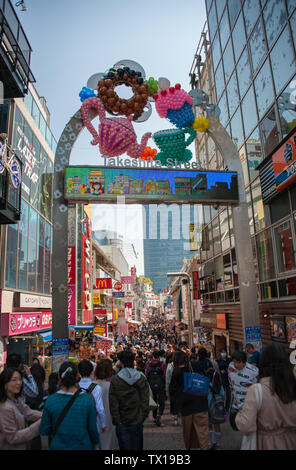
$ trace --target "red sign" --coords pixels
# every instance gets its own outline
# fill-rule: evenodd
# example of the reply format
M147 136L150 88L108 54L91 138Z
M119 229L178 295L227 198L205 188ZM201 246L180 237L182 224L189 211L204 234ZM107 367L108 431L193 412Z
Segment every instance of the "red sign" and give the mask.
M216 327L220 329L226 329L226 314L216 314L217 327L216 325Z
M48 328L52 328L52 311L46 312L25 312L3 313L1 315L1 336L10 336L25 333L37 331Z
M276 190L280 192L293 182L296 178L296 132L294 132L280 147L272 156L273 165L276 184Z
M94 309L93 311L94 315L101 317L103 317L107 316L107 310L105 309Z
M110 278L97 278L95 284L95 289L112 289L112 279Z
M113 288L118 291L121 291L122 287L122 283L117 281L116 283L115 281Z
M132 284L133 282L133 278L130 276L122 276L121 279L121 283L124 284Z
M192 271L193 281L193 298L195 299L199 299L200 297L200 285L199 280L198 273L199 272L195 271L193 273Z
M76 283L76 247L74 246L68 246L68 285L75 285Z
M83 275L82 284L82 302L83 300L82 310L91 310L90 276L91 274L91 241L82 233L82 277Z

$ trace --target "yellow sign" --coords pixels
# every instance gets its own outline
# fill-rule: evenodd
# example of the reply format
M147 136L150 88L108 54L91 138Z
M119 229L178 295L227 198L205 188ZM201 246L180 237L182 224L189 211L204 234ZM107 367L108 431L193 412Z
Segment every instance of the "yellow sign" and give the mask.
M196 225L194 224L190 224L189 229L189 233L190 249L191 251L195 251L198 250L197 237L197 232Z
M101 296L98 292L98 294L93 294L93 304L96 305L100 305L101 303Z

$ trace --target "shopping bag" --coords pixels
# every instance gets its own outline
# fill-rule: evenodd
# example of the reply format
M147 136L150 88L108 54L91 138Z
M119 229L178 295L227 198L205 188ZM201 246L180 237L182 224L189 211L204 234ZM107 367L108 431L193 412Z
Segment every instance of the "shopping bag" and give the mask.
M207 396L209 392L210 379L198 373L190 372L185 372L184 375L184 392L189 393L195 395Z

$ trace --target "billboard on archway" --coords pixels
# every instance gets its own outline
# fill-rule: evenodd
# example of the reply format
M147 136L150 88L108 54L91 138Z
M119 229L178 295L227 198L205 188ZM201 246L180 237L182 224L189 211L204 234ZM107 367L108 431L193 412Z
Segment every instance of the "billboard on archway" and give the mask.
M170 168L143 168L109 167L102 166L94 167L86 167L70 166L65 168L65 197L68 201L86 203L115 203L119 196L125 196L125 203L136 204L171 203L184 204L188 203L207 204L237 204L239 200L238 191L237 173L226 171L204 171Z

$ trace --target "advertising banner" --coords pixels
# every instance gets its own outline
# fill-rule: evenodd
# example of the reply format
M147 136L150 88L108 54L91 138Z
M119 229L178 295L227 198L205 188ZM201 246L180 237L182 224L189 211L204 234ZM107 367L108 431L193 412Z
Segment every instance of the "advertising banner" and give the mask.
M214 203L221 202L237 203L239 199L238 194L237 172L215 171L201 171L171 168L141 168L137 169L126 167L65 167L65 199L72 201L100 203L114 203L119 195L125 195L125 203L131 204L168 203ZM100 178L100 189L95 191L94 178Z
M95 283L95 289L112 289L112 279L110 278L96 278Z
M52 312L27 312L1 313L1 336L11 336L26 333L32 332L39 331L43 329L48 329L52 327Z
M76 323L76 286L72 285L74 286L68 286L68 325L75 325Z
M272 159L275 178L277 192L280 192L293 182L296 178L296 131L294 131L288 138L280 148L272 155Z

